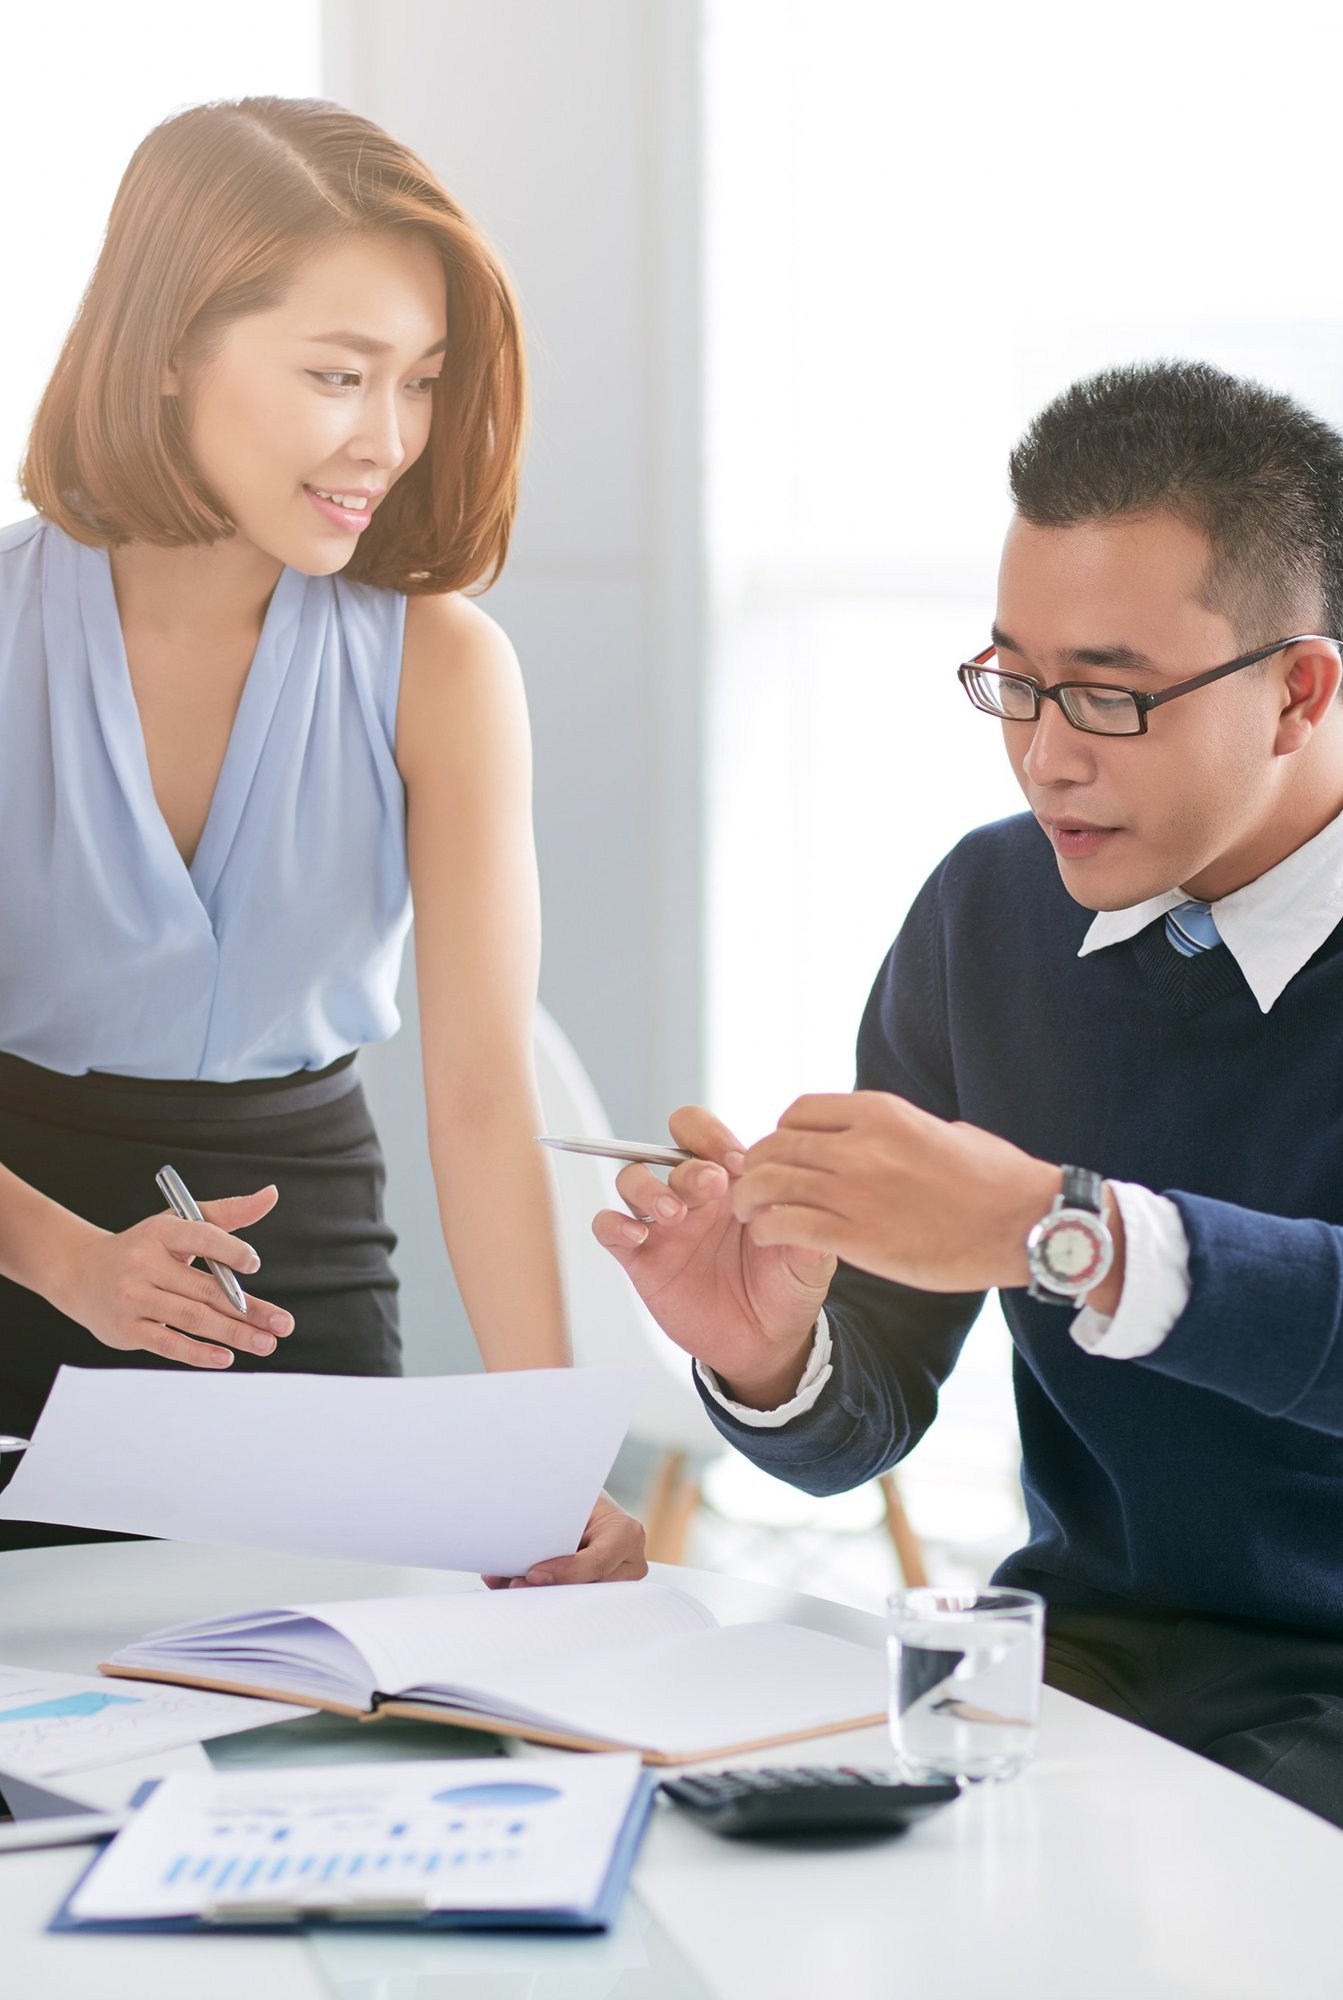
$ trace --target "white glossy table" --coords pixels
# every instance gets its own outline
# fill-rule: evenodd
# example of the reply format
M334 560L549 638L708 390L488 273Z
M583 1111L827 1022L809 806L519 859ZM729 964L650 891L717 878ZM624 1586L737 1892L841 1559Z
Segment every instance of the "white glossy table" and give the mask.
M724 2000L901 2000L1025 2000L1273 2000L1343 1992L1336 1905L1343 1883L1343 1835L1301 1809L1160 1740L1047 1689L1040 1756L1029 1774L1005 1787L980 1789L903 1838L859 1847L790 1852L718 1839L668 1807L655 1814L636 1869L630 1919L620 1940L346 1939L315 1949L300 1938L75 1938L46 1936L43 1925L88 1856L84 1849L0 1856L0 1986L7 2000L280 2000L370 2000L657 1999L706 1992ZM151 1542L27 1551L0 1557L0 1661L87 1672L113 1648L157 1625L228 1609L308 1599L463 1588L472 1578ZM813 1598L679 1569L662 1575L703 1598L724 1623L777 1616L879 1645L879 1620ZM886 1762L884 1736L873 1731L819 1740L798 1760ZM649 1913L658 1942L651 1969L636 1970Z

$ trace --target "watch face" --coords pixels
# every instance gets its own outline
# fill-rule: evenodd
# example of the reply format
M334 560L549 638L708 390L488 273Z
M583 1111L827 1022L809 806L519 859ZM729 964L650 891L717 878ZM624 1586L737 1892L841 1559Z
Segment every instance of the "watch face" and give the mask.
M1083 1290L1089 1281L1098 1280L1102 1273L1107 1236L1100 1221L1074 1212L1059 1217L1043 1230L1038 1247L1039 1260L1048 1281L1052 1279L1071 1290Z

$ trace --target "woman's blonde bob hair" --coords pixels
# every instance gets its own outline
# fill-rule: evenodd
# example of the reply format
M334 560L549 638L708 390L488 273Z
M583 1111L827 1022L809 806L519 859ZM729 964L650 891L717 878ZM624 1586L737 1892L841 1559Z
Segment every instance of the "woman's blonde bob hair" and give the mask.
M120 184L97 266L36 415L21 473L23 494L38 511L82 542L102 546L136 540L167 547L206 544L232 534L233 525L192 465L176 398L161 393L165 371L182 352L208 353L232 320L277 304L312 250L352 232L414 231L438 247L447 276L447 352L426 450L383 501L343 573L365 583L415 594L491 583L504 563L516 505L526 414L525 362L518 309L508 280L491 246L418 158L372 123L322 101L251 98L191 108L156 127L137 149Z

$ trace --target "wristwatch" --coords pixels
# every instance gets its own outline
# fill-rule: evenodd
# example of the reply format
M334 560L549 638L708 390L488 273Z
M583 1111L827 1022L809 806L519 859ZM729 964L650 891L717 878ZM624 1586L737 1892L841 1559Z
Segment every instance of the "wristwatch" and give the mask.
M1027 1296L1042 1302L1074 1307L1109 1273L1113 1260L1113 1240L1102 1210L1103 1176L1090 1170L1064 1165L1062 1189L1048 1213L1029 1231L1026 1248L1031 1280Z

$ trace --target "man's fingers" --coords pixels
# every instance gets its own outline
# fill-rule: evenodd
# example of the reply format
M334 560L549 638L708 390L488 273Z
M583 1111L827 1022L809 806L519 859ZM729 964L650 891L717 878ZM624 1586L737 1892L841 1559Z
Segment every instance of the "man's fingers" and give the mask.
M645 1164L632 1164L623 1168L616 1178L616 1190L635 1217L655 1216L663 1220L676 1220L683 1212L683 1204L671 1194L667 1186Z
M902 1102L889 1093L851 1092L847 1093L813 1093L800 1096L778 1120L780 1128L840 1131L851 1129L868 1107L879 1097L892 1102Z
M732 1183L727 1170L722 1165L698 1159L678 1165L669 1176L668 1187L673 1197L679 1197L687 1208L693 1209L717 1200L727 1193Z
M836 1176L814 1168L788 1163L773 1163L752 1167L732 1190L733 1211L740 1222L747 1222L764 1210L776 1204L801 1204L820 1210L831 1208L833 1219L837 1188Z
M665 1184L647 1167L640 1164L627 1166L616 1179L617 1190L635 1217L642 1221L673 1223L679 1221L688 1210L702 1207L722 1197L730 1186L729 1173L720 1165L696 1159L677 1165Z
M591 1226L596 1240L627 1268L633 1262L642 1246L648 1241L650 1232L647 1226L618 1211L605 1210L598 1213Z
M694 1154L698 1160L715 1162L731 1173L738 1172L747 1148L727 1126L704 1107L687 1105L674 1112L667 1123L677 1146Z
M839 1239L844 1227L842 1220L832 1213L800 1205L776 1205L765 1208L754 1214L747 1225L747 1232L752 1242L761 1247L786 1246L809 1252L819 1258L843 1254Z

